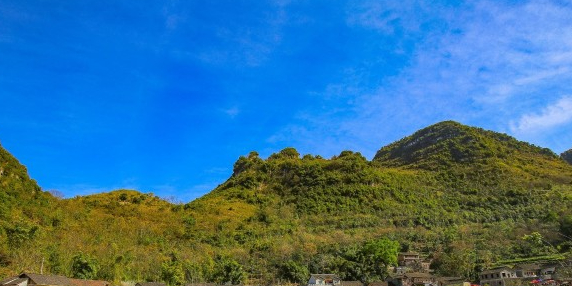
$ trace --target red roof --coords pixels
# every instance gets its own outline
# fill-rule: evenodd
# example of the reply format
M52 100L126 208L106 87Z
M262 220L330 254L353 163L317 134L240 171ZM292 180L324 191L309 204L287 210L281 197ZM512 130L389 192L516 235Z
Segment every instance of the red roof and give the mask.
M70 282L71 286L108 286L111 284L110 283L106 281L96 280L90 280L74 279L70 279Z

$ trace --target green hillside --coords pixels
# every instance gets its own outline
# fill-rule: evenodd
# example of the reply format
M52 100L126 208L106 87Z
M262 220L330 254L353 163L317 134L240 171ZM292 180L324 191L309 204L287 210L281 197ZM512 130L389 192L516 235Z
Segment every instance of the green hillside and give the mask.
M130 280L162 280L174 285L190 282L268 283L276 280L298 282L304 281L309 273L338 273L344 280L375 280L385 275L377 265L394 263L390 254L400 250L419 251L433 257L433 267L441 275L473 277L479 269L507 260L567 256L571 245L566 237L572 234L572 167L548 149L540 148L503 134L462 125L455 122L442 122L426 128L381 149L371 162L357 152L345 151L330 159L309 155L301 155L293 148L287 148L264 159L253 152L236 160L231 178L208 194L188 204L172 204L153 195L127 190L61 200L40 191L36 184L28 179L24 167L2 149L2 170L19 170L17 176L0 176L1 186L16 185L2 189L0 195L10 197L12 203L4 204L6 220L2 226L0 274L10 274L26 270L37 271L44 259L44 271L72 276L79 274L73 264L82 258L93 266L86 271L91 277L113 281ZM24 235L16 235L10 230L20 223L25 227ZM543 236L541 240L522 239L533 233ZM23 243L10 243L16 237Z
M42 235L41 230L43 226L51 225L51 209L59 203L50 194L42 191L35 181L28 176L27 169L15 158L0 145L0 277L12 272L10 266L13 265L14 260L28 260L23 252L18 250L28 247L28 242L39 239Z
M459 178L463 181L477 182L476 188L482 188L488 185L495 188L504 185L508 187L518 186L523 187L541 187L548 188L553 184L566 184L570 182L572 177L569 166L555 154L551 150L520 141L505 134L467 126L451 121L446 121L428 127L398 141L380 149L372 160L383 166L428 170L439 173L453 180L453 187L458 188Z
M572 164L572 149L566 151L561 154L561 158L571 164Z

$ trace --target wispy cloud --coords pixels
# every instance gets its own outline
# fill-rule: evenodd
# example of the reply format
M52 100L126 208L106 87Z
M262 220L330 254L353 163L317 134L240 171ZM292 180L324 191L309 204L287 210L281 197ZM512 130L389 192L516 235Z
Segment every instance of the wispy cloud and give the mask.
M511 129L514 133L521 134L534 134L540 132L545 132L561 125L571 123L572 121L572 96L567 96L562 98L555 103L543 108L539 113L525 114L517 122L512 124Z
M225 109L222 110L227 116L231 118L235 118L241 111L237 106L235 106Z
M352 9L347 22L354 28L364 27L378 31L380 46L388 41L386 37L398 37L397 43L410 43L405 47L408 64L395 76L382 78L377 88L360 90L356 82L361 83L366 79L331 83L341 89L355 89L360 91L351 102L330 102L343 111L336 114L321 111L305 112L310 115L282 131L283 136L299 143L336 141L349 143L370 156L381 146L408 134L417 129L440 120L452 119L500 131L516 133L528 128L539 128L570 123L569 97L562 97L572 93L572 72L572 20L572 7L555 1L528 1L524 3L509 4L492 1L478 1L458 6L420 5L403 4L383 6L371 1L370 9ZM362 61L375 62L389 55L381 49L378 55L364 55ZM296 125L304 126L306 131L298 138L287 135L292 130L300 130ZM549 142L540 138L530 138L534 143ZM549 107L547 102L557 102Z
M257 67L263 65L272 55L275 50L282 42L282 28L286 25L288 20L285 10L289 4L288 1L276 1L271 7L271 11L257 11L262 8L256 5L252 7L252 13L263 16L257 17L255 21L249 25L228 23L226 22L211 31L216 40L210 45L199 50L195 57L202 62L213 65L235 65L239 67Z

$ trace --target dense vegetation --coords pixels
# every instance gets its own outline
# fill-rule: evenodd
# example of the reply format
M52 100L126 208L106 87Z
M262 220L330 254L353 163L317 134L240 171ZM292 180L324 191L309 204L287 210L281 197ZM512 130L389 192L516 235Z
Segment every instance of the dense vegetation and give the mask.
M572 164L572 149L566 151L561 154L561 158L571 164Z
M0 218L0 276L25 270L38 271L44 259L44 271L78 277L107 279L111 281L130 280L162 280L174 285L190 282L210 281L223 283L287 281L304 282L310 273L333 272L348 280L376 280L386 275L382 265L394 264L397 251L414 250L430 255L439 274L472 278L479 269L508 261L520 261L538 257L557 259L567 255L571 248L572 223L572 166L549 150L518 141L510 136L450 122L442 122L419 131L380 150L371 162L356 152L345 151L330 159L309 155L300 156L294 148L287 148L263 160L255 151L239 158L229 179L207 195L187 204L173 204L149 194L126 190L69 199L58 199L43 191L27 176L25 168L0 147Z

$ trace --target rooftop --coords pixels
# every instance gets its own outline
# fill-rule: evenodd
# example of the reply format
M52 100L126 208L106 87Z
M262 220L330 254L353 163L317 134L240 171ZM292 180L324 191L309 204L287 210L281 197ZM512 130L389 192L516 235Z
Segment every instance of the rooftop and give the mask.
M70 279L66 277L62 276L54 275L48 275L29 273L23 273L18 277L22 278L26 278L30 279L29 284L44 285L64 285L66 286L71 285Z

